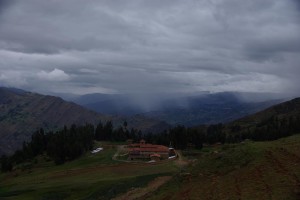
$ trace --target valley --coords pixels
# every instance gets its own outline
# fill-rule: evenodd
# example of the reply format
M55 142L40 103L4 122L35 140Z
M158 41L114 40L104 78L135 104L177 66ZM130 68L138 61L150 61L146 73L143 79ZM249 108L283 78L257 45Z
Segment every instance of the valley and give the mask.
M32 141L23 144L23 149L17 152L10 157L1 156L0 191L0 198L5 200L14 199L46 199L50 200L63 199L173 199L201 199L205 200L220 199L285 199L289 200L298 199L300 195L300 153L299 114L300 98L296 98L276 105L251 115L223 124L200 125L193 127L178 126L161 129L165 123L149 119L144 120L143 116L134 116L115 128L110 121L103 124L99 123L95 126L91 123L80 126L87 116L91 116L92 120L102 120L96 112L86 110L76 104L65 102L58 98L28 93L6 91L2 93L2 107L3 111L1 123L6 123L6 127L24 127L19 118L26 117L24 123L31 123L26 119L35 120L34 116L39 118L35 121L48 120L47 116L39 117L35 108L46 109L44 114L52 116L51 119L67 123L64 119L72 120L78 116L80 122L78 126L74 125L52 132L46 127L45 132L41 129L24 137L22 132L18 134L25 138L32 137ZM178 157L159 161L139 160L131 159L135 156L137 144L127 147L129 141L136 143L143 139L150 143L175 147ZM141 132L137 129L129 131L131 127L147 127L153 129L156 125L158 129L153 133ZM114 122L120 124L123 117L100 115L106 119L113 117ZM32 95L39 100L27 102L23 99L31 99ZM89 151L100 147L103 148L95 154ZM85 115L75 115L75 111ZM0 141L6 144L5 137Z
M246 1L230 0L102 0L98 1L72 0L0 0L0 200L300 200L300 0L250 0Z
M257 93L246 93L224 92L219 93L181 94L153 94L145 97L142 95L129 95L107 94L89 94L71 98L66 98L67 100L72 101L84 107L99 113L114 115L122 115L130 117L135 116L142 116L166 122L171 125L176 125L195 126L201 124L205 124L226 123L259 111L283 101L283 100L278 97L272 97L271 93L269 95Z

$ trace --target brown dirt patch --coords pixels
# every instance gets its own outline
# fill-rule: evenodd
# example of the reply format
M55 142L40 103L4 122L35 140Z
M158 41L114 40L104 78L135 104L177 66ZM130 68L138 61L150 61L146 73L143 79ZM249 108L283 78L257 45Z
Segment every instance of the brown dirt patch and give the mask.
M264 179L263 166L260 165L260 166L255 167L255 170L253 174L254 177L256 182L259 184L262 184L264 193L263 194L265 197L265 199L272 199L272 190L270 186Z
M242 194L240 186L240 181L238 177L236 177L234 178L235 182L235 193L238 199L240 200L242 196Z
M180 151L176 151L178 158L175 162L175 163L178 167L182 168L188 165L190 163L188 161L184 159L181 152Z
M138 199L142 199L146 198L149 194L155 191L161 186L171 179L173 177L169 176L161 176L163 177L158 177L149 183L146 187L140 188L135 188L122 195L115 198L113 199L116 200L129 200Z
M189 200L190 198L190 193L192 189L191 188L187 188L189 189L186 189L180 193L179 192L179 196L178 194L180 200Z

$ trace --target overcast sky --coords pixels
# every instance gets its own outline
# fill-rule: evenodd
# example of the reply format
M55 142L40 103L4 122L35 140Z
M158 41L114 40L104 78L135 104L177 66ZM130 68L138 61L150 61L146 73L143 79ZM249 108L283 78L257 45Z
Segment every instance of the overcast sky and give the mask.
M106 0L0 0L0 86L15 87L45 93L49 92L83 94L88 93L111 93L186 92L213 91L211 92L230 91L271 92L292 92L300 95L300 5L299 0Z

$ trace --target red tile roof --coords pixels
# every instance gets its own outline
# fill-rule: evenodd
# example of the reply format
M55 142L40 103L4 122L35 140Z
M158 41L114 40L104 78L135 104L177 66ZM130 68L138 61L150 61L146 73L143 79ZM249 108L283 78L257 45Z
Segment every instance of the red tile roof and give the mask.
M169 148L162 145L143 144L133 144L128 146L130 152L134 151L147 152L169 152Z

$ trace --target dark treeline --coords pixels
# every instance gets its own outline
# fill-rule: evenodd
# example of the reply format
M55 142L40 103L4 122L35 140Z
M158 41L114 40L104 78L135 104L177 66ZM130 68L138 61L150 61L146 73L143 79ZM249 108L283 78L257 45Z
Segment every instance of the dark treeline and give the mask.
M211 144L220 143L224 143L226 138L225 133L221 130L223 130L223 124L218 124L216 125L204 126L200 128L187 128L184 126L180 125L158 134L148 134L144 136L146 141L154 144L158 144L169 145L177 149L185 149L189 146L194 148L201 149L204 143Z
M73 125L69 128L65 126L64 128L56 132L46 132L42 129L39 130L33 133L30 142L24 142L22 150L18 150L11 156L7 156L3 155L0 159L1 167L1 171L8 171L12 170L13 166L19 164L23 162L30 162L38 155L46 154L46 155L57 164L62 164L67 161L73 160L77 158L86 152L92 149L94 144L94 140L119 141L125 141L130 138L136 141L140 140L142 137L142 132L134 129L127 131L127 122L124 122L123 126L116 129L114 129L112 122L108 121L104 125L100 122L95 129L94 125L88 124L83 126L79 126Z
M2 171L10 171L14 165L21 163L25 161L30 161L38 155L45 154L57 164L61 164L67 161L72 160L77 158L87 151L91 150L93 147L94 140L101 141L125 141L130 139L134 142L144 139L149 143L171 146L177 149L185 149L190 146L194 148L201 149L203 144L228 143L236 143L248 139L258 141L273 140L291 135L296 133L300 133L300 116L293 116L282 118L274 116L255 124L251 124L247 126L238 123L226 125L220 124L211 125L194 128L189 128L179 125L175 127L157 134L149 133L145 134L135 129L128 130L126 121L122 126L114 128L112 122L109 121L104 124L100 123L95 127L90 124L79 126L73 125L69 128L65 127L61 130L54 133L50 132L45 133L43 129L38 130L33 134L30 142L23 144L23 148L17 151L11 157L3 156L0 158L1 168Z
M134 142L138 142L142 139L144 139L149 143L158 144L162 144L167 146L171 145L177 149L185 149L188 144L193 144L197 148L201 148L203 143L208 140L211 143L221 141L221 136L218 130L219 124L214 128L209 129L210 131L210 137L207 137L205 133L194 129L185 128L184 126L178 126L158 134L152 134L150 133L144 134L140 131L135 129L128 130L126 120L123 125L116 128L114 128L112 122L109 121L104 124L100 121L95 128L92 124L87 124L83 126L79 126L73 125L69 128L65 126L62 130L55 132L46 132L42 129L39 130L33 133L30 142L23 143L23 147L21 150L17 150L12 156L2 156L0 160L1 164L1 171L8 171L12 170L13 166L25 162L30 162L38 155L46 155L57 164L62 164L67 161L75 159L93 148L94 140L101 141L113 141L117 142L121 141L125 141L129 139Z
M203 144L228 143L236 143L241 142L247 139L258 141L265 141L274 140L285 137L295 134L300 133L300 116L296 115L294 116L284 117L280 118L276 116L273 116L255 124L248 124L247 126L243 126L239 123L223 125L224 124L219 124L203 126L195 128L187 128L183 126L177 126L159 134L148 134L144 136L147 142L159 144L169 145L170 144L177 149L184 149L190 146L201 149Z
M137 141L141 139L143 135L142 132L132 128L130 131L127 128L128 125L126 121L123 124L123 126L119 126L119 127L115 129L111 121L109 121L104 124L101 122L98 123L95 130L95 140L100 141L126 141L127 139L131 139L135 141Z
M50 132L45 133L43 129L41 129L33 133L32 137L30 142L23 143L23 147L21 150L17 150L11 157L4 156L1 157L1 171L10 171L14 165L22 163L22 162L31 161L38 155L45 154L50 158L55 161L56 164L61 164L68 160L72 160L80 156L80 155L93 147L94 133L94 126L89 124L84 125L86 126L81 126L77 127L73 125L69 128L65 127L61 130L54 133Z
M227 132L226 142L238 142L242 141L246 139L250 139L256 141L260 141L275 140L280 138L289 136L300 132L300 116L295 115L295 116L284 117L280 118L276 116L273 116L258 123L254 125L246 127L242 127L241 125L237 124L229 126Z

